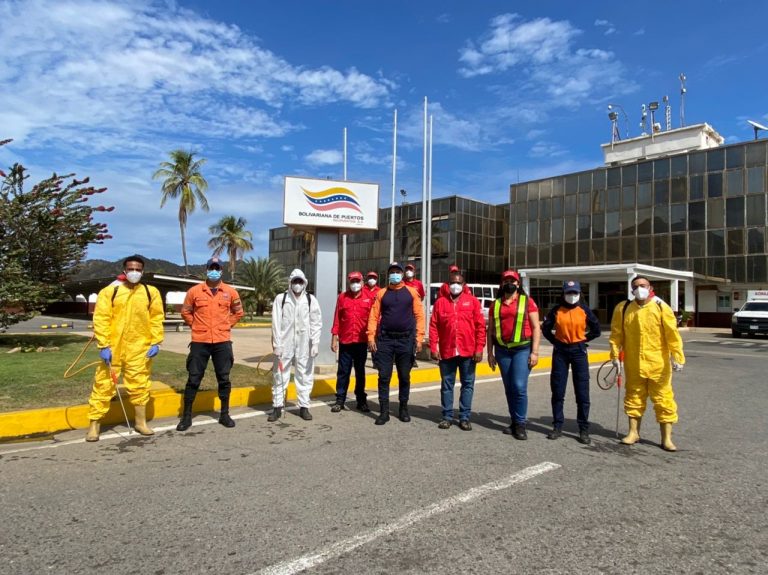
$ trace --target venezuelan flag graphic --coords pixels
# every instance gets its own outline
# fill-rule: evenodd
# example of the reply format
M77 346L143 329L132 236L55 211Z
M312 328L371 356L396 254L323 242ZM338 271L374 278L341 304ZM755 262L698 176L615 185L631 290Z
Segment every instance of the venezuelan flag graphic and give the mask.
M319 211L327 211L345 208L351 209L362 213L357 197L354 193L348 189L341 187L334 187L319 191L313 192L302 187L305 198L312 208Z

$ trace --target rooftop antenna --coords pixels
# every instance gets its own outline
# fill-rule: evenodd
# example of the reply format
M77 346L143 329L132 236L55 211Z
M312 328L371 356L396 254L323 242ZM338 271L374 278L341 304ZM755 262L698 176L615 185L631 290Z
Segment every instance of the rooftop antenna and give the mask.
M609 112L613 110L614 108L620 110L623 116L625 124L625 138L629 140L629 119L627 114L623 107L619 104L609 103L607 107ZM610 119L610 113L609 116ZM619 139L621 138L616 138Z
M657 130L657 125L655 121L655 112L659 107L658 101L653 101L648 104L648 108L651 112L651 134L655 133Z
M618 116L617 112L611 110L608 114L608 116L611 122L611 143L612 145L616 142L621 140L621 138L618 126ZM610 109L610 104L608 108Z
M685 74L681 73L679 76L680 84L680 94L681 98L680 103L680 121L681 127L685 127L685 95L687 91L685 86L686 78Z
M672 118L671 107L669 98L666 94L662 99L665 106L665 130L668 131L672 129Z
M646 127L647 121L647 109L644 103L641 107L641 120L640 125L641 131L641 135L645 136L647 133Z
M759 139L758 138L758 134L759 130L768 131L768 127L751 120L747 120L748 123L752 126L754 130L755 140Z

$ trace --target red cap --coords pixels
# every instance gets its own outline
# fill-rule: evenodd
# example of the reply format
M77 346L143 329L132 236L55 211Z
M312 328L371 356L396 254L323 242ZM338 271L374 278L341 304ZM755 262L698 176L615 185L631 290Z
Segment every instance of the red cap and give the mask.
M449 266L449 273L458 273L460 270L458 266L454 264L453 264Z
M373 271L369 271L366 277L372 277L378 279L378 275L377 272Z
M411 263L408 263L405 267L406 271L408 269L415 270L415 266Z
M520 282L520 278L519 273L515 271L510 269L505 271L501 274L501 277L502 281L507 278L512 278Z
M348 274L347 279L350 281L356 279L360 281L362 281L362 276L361 272L357 271L353 271Z

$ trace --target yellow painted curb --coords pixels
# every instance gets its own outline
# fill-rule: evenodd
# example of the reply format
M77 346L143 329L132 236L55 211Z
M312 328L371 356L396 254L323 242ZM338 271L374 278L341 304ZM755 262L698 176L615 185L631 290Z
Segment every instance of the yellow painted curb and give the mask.
M63 431L88 427L88 404L0 413L0 441L16 438L45 435ZM147 420L181 416L184 396L161 382L153 381L147 411ZM230 401L231 408L272 403L272 386L232 387ZM195 400L194 413L216 411L221 407L215 390L198 392ZM440 381L439 367L414 369L411 374L411 384L415 385ZM336 377L315 379L311 397L333 396L335 392ZM101 423L108 425L121 423L125 420L118 400L115 396ZM498 375L499 371L492 371L485 362L477 365L476 376L481 378ZM609 352L591 352L589 358L591 363L601 363L609 359ZM366 389L376 391L379 376L374 372L366 375ZM535 370L545 370L551 368L551 357L541 358ZM134 408L127 399L127 394L123 392L123 399L129 419L134 420ZM296 400L295 386L289 385L287 395L288 400ZM391 387L396 390L398 382L395 371L392 376Z

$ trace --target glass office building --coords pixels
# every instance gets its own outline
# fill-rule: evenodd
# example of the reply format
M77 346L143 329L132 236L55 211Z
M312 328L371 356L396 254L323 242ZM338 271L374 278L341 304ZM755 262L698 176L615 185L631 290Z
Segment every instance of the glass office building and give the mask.
M510 264L516 268L540 268L637 262L664 268L688 271L708 277L697 280L697 311L710 314L709 324L728 326L733 308L743 302L747 289L764 289L768 284L767 212L766 165L768 161L765 141L753 141L636 162L518 184L510 186L510 203L512 207ZM714 292L700 297L701 291Z

